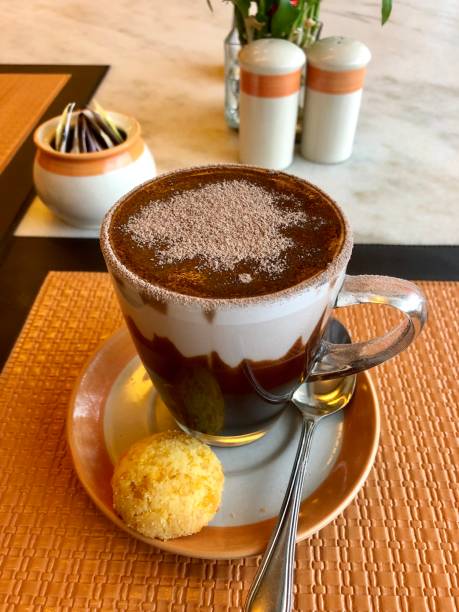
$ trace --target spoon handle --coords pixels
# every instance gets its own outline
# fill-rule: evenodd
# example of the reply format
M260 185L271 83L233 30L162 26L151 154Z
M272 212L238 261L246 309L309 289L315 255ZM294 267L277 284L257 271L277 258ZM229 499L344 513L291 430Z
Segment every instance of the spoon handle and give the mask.
M246 612L290 612L292 605L292 593L295 551L298 516L306 468L310 451L313 432L317 420L304 415L298 447L292 471L276 526L267 547L248 595L245 606Z

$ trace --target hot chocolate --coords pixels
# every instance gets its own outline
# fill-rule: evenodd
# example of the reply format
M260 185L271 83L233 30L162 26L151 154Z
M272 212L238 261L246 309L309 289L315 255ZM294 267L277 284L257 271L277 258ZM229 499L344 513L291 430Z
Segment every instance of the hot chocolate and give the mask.
M241 166L217 166L181 171L160 177L129 194L115 206L105 219L101 236L102 247L126 321L141 358L162 398L182 427L201 434L210 442L226 444L242 443L259 437L281 412L291 393L311 366L330 311L340 287L351 248L351 241L344 217L331 199L307 182L285 174Z
M172 181L168 176L160 178L130 195L114 213L109 229L111 245L117 257L135 274L147 282L189 296L230 299L265 295L291 287L316 275L326 269L342 246L344 235L343 221L334 204L323 193L299 180L276 173L266 173L235 167L230 170L214 168L211 172L204 170L176 174Z

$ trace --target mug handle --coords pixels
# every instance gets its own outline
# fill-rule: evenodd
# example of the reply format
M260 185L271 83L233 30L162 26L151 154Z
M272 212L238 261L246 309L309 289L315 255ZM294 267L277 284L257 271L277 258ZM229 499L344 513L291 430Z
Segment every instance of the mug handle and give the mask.
M413 341L420 332L427 319L427 301L425 295L414 283L393 277L367 275L353 276L346 275L334 308L366 303L389 305L401 311L405 316L403 321L382 336L367 341L348 344L336 344L323 340L319 348L313 368L307 378L307 382L336 378L357 373L380 364L401 352Z

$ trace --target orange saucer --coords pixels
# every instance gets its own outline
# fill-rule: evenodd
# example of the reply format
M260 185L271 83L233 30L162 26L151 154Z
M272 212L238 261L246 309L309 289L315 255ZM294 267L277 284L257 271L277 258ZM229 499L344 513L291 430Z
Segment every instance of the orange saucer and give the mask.
M114 461L136 440L158 430L174 428L175 423L158 397L140 362L127 330L123 328L106 341L90 359L76 384L70 403L67 424L67 436L76 472L85 489L102 512L119 527L142 541L167 551L193 557L215 559L230 559L262 553L269 539L288 479L299 431L299 417L294 410L287 410L269 432L258 441L242 447L214 448L223 465L225 474L225 488L221 507L211 524L195 535L166 541L147 538L129 528L113 510L111 484ZM380 425L379 405L369 373L359 375L354 399L343 413L329 417L320 423L314 439L299 520L297 541L303 540L329 523L351 502L363 484L373 464L378 445Z

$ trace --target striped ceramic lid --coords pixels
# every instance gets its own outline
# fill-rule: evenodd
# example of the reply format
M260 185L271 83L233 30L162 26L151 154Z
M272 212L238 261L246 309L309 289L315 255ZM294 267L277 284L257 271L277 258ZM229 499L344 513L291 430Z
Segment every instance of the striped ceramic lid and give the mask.
M339 72L359 69L365 67L369 62L371 58L371 53L367 46L362 42L349 38L341 36L332 36L320 40L310 47L307 52L307 60L308 64L320 69L332 72Z
M265 75L276 75L287 74L291 72L299 70L305 63L305 55L302 49L296 45L288 41L280 39L268 38L270 39L260 39L244 46L239 55L239 59L241 68L246 71L254 74Z

